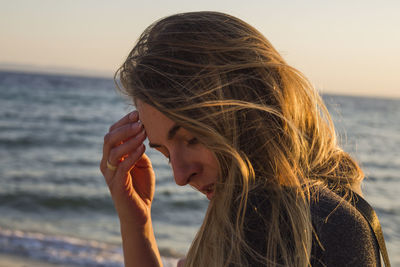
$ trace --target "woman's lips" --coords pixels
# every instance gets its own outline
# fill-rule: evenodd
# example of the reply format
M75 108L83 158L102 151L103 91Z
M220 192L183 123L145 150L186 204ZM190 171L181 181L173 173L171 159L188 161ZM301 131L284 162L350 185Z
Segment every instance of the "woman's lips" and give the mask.
M211 200L214 194L214 184L211 184L201 187L199 191L206 195L206 197L210 200Z

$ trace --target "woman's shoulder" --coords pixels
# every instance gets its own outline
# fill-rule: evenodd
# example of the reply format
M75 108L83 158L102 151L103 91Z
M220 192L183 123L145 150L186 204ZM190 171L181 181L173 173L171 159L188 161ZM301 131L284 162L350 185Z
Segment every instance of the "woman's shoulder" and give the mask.
M374 234L367 221L357 209L347 201L327 188L319 187L313 192L310 204L310 210L314 229L312 251L312 266L380 266L380 257L377 243Z

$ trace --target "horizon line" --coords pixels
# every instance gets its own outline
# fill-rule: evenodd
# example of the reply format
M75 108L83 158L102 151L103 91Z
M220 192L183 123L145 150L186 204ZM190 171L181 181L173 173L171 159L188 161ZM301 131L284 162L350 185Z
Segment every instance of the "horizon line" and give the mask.
M83 69L71 67L54 67L40 66L25 64L3 63L0 62L0 72L6 72L26 74L48 75L51 76L62 76L73 77L92 78L107 79L114 80L114 73L109 75L107 71L93 70ZM318 93L322 95L342 96L355 97L375 98L386 99L400 99L400 95L387 95L367 94L363 94L355 92L336 92L328 90L329 91L317 89Z

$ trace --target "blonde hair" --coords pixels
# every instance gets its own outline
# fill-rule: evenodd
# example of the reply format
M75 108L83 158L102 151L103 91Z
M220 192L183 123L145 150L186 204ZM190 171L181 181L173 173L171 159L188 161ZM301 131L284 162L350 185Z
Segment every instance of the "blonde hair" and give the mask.
M226 14L215 12L192 12L170 16L152 24L143 33L117 74L123 86L122 90L131 97L148 103L191 132L216 155L220 169L220 177L203 223L187 255L186 266L245 266L256 263L272 266L309 266L312 237L312 228L309 205L310 184L315 181L339 190L348 189L363 179L363 174L355 161L338 147L334 127L327 110L320 97L306 78L298 71L287 64L264 36L251 26L239 19ZM255 230L261 232L264 238L260 248L251 246L247 237L253 230L246 220L248 214L259 216L263 223Z

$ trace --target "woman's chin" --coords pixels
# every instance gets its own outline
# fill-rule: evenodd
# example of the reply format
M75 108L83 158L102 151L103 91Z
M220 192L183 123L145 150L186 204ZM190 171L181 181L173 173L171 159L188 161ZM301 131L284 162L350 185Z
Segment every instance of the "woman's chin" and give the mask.
M214 197L214 191L211 191L206 193L206 197L210 200Z

